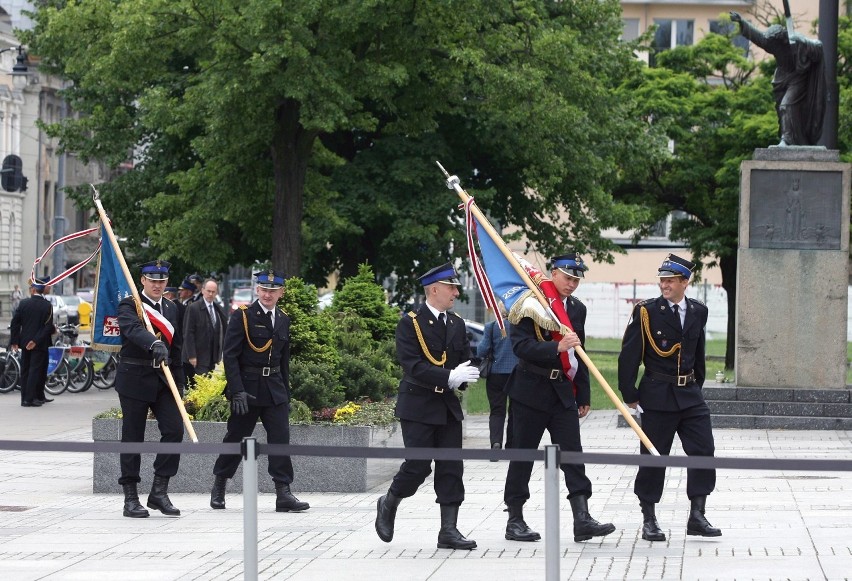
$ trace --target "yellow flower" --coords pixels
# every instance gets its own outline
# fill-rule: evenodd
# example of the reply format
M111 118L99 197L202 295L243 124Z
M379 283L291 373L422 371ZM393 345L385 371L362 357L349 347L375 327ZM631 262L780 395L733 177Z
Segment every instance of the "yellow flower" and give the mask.
M348 419L352 417L357 411L361 409L361 406L352 402L347 402L347 404L341 407L336 410L334 415L333 422L344 422Z

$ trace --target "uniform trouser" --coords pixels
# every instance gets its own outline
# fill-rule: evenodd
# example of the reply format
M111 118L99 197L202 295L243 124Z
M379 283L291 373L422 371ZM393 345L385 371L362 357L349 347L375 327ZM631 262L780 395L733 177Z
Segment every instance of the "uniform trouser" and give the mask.
M164 386L159 389L156 401L150 402L135 399L119 394L119 398L123 416L121 442L144 442L147 415L150 408L157 420L162 442L182 442L184 433L184 429L180 413L170 390ZM141 480L139 476L141 460L140 454L120 454L121 472L119 484L137 483ZM177 473L180 459L179 454L157 454L153 464L154 474L163 477L172 477Z
M508 425L506 425L506 448L511 448L513 435L511 430L513 426L511 408L509 407L507 412L507 396L504 390L510 374L500 374L490 373L486 381L486 391L489 403L490 411L489 422L490 444L503 443L504 426L508 414Z
M442 425L426 424L408 420L400 420L402 434L405 448L462 448L462 423L448 412L447 423ZM443 505L459 505L463 502L465 493L463 481L463 461L435 460L434 488L436 493L436 503ZM406 498L414 495L418 488L432 472L430 460L410 460L406 459L393 479L390 489L391 494L400 498Z
M552 443L560 446L560 451L569 451L582 452L578 412L576 408L566 408L560 404L547 411L538 410L512 399L511 404L513 412L513 448L518 449L537 449L546 429L550 434ZM530 498L529 483L533 467L533 462L512 461L509 465L504 492L504 501L507 506L521 506ZM581 496L591 497L592 487L582 464L560 464L570 497Z
M48 351L38 349L28 350L22 347L21 352L21 398L22 402L31 402L35 400L45 400L45 392L44 388L47 374L48 362Z
M257 406L249 405L247 414L237 415L232 413L228 421L227 432L222 443L240 442L245 438L252 435L259 418L267 432L267 443L272 444L290 444L289 417L289 408L288 403L271 406ZM274 482L289 484L294 481L294 472L290 456L278 456L268 457L268 472ZM242 459L240 455L223 455L218 456L213 469L214 475L229 478L233 477Z
M709 409L706 403L684 410L673 412L646 410L641 414L641 427L661 455L669 455L672 447L675 433L679 436L683 450L687 455L704 456L713 456L715 450ZM665 467L639 467L634 485L634 492L642 502L657 503L661 500L665 478ZM708 495L715 489L716 473L714 469L687 469L687 496L691 499L695 497ZM641 454L650 454L643 444L641 448Z

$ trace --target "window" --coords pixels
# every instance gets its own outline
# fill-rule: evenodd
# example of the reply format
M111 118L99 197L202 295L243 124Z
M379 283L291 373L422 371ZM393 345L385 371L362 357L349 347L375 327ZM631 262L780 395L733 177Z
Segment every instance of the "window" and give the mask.
M623 19L623 24L622 41L631 41L636 40L639 36L639 19L628 19Z
M725 36L736 30L735 25L731 22L716 20L709 20L709 28L710 32ZM748 55L750 42L746 38L739 34L737 34L732 39L734 46L742 48L744 57Z
M654 54L679 46L689 46L693 44L694 30L694 20L689 20L655 19L654 23L656 26L650 65L654 67Z

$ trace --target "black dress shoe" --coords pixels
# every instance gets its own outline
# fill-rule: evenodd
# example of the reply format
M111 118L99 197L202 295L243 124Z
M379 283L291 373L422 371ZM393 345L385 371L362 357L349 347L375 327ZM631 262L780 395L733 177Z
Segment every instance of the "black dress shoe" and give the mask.
M33 400L43 405L44 404L49 403L54 401L53 399L49 398L43 398L45 399Z
M43 404L37 401L25 401L21 403L22 408L23 407L39 407Z

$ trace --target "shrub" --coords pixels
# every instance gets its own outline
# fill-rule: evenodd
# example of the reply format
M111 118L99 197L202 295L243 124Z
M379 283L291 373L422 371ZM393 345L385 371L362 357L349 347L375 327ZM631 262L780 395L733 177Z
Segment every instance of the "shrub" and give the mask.
M290 399L290 424L308 424L312 423L311 410L305 403L296 399Z
M357 275L346 280L341 289L335 293L331 306L332 312L345 313L353 313L360 319L374 341L380 341L393 339L399 318L398 312L386 303L385 291L376 281L371 267L367 264L360 264Z
M199 420L220 421L226 421L230 414L228 410L223 419L212 419L207 415L222 416L221 412L214 412L223 406L227 409L228 403L224 395L224 391L226 384L225 376L223 370L215 370L209 373L195 376L195 385L187 390L183 399L187 412Z
M317 410L324 407L335 406L344 400L343 388L338 384L338 377L336 369L326 364L295 359L290 362L290 384L292 397L303 402L312 410Z

